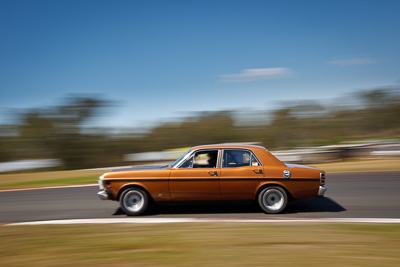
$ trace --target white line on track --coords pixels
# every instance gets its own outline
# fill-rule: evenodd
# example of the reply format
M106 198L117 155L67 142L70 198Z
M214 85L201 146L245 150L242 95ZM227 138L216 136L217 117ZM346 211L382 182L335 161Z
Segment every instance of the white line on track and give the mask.
M45 187L35 188L30 188L16 189L0 190L0 193L3 192L23 191L35 190L52 189L69 188L86 187L94 186L98 186L98 184L86 184L82 185L78 185L60 186Z
M6 224L6 226L38 225L54 225L77 224L114 224L118 223L135 224L150 224L173 223L372 223L395 224L400 224L400 219L386 218L333 218L311 219L244 219L222 218L149 218L116 218L114 219L80 219L58 220L38 221L14 223Z

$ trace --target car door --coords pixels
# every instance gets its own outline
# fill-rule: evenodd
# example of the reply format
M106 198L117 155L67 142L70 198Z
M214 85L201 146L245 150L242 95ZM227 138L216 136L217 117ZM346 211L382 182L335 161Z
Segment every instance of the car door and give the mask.
M264 174L263 167L260 162L251 150L241 149L225 149L222 151L221 174L220 182L221 198L224 200L247 199L253 199L255 190L258 184L264 180Z
M169 181L169 188L172 201L185 201L208 200L220 200L221 198L219 181L221 172L220 167L219 169L220 150L216 149L210 149L206 150L202 150L196 151L185 161L179 166L171 170L171 173Z

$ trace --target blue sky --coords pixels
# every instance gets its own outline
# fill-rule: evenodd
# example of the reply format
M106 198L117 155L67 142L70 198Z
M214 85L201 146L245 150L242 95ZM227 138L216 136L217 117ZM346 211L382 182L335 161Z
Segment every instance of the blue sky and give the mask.
M230 109L255 110L277 108L282 101L309 99L331 99L364 89L398 85L400 81L400 1L221 1L50 1L4 1L0 2L0 96L1 102L0 123L5 123L10 116L10 110L43 107L60 103L60 99L70 94L90 94L115 101L119 104L100 120L99 124L112 127L137 127L164 120L188 115L192 112Z

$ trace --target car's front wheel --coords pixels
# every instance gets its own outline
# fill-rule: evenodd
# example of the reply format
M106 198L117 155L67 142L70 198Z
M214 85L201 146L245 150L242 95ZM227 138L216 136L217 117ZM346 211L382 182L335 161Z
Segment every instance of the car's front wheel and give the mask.
M286 207L288 202L288 198L287 194L284 189L283 189L279 187L276 186L272 187L268 187L262 190L258 197L258 201L259 205L263 210L263 211L267 213L274 214L282 212Z
M148 205L148 201L149 202L147 193L142 190L143 189L135 188L127 188L122 194L120 198L120 205L122 210L128 215L129 215L133 216L142 214L146 209Z

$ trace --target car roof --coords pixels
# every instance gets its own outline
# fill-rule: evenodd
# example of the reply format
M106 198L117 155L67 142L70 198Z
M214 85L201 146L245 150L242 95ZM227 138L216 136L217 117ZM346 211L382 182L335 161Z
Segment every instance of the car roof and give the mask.
M193 147L192 146L192 150L204 149L211 148L239 148L252 149L256 148L257 149L262 149L266 150L266 148L261 146L256 145L232 143L225 143L221 144L215 144L201 145Z

